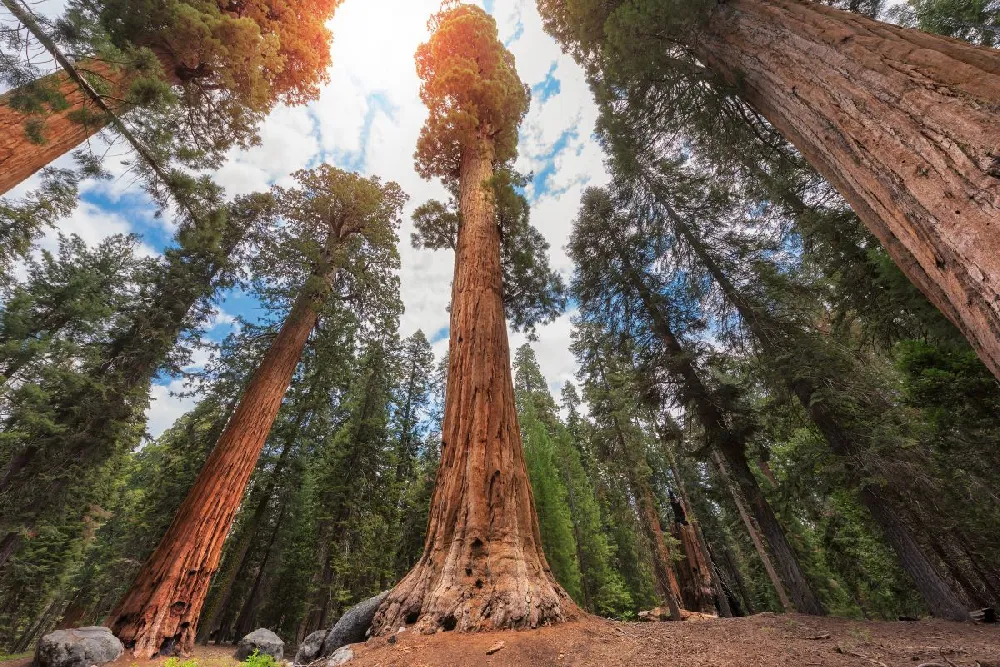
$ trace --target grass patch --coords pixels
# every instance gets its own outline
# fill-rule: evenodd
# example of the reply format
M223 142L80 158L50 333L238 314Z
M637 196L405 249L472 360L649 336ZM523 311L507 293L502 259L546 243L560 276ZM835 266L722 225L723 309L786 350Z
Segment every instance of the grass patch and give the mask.
M33 653L29 651L21 653L13 654L0 654L0 662L10 661L15 660L32 657Z

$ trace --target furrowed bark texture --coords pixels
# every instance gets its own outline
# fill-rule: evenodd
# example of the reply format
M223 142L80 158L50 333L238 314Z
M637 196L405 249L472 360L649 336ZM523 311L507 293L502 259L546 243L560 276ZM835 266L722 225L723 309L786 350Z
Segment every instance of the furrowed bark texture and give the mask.
M147 659L176 643L182 654L191 651L196 638L198 620L212 576L218 567L224 540L231 526L245 489L281 404L317 316L314 296L304 289L251 380L233 416L156 550L143 566L131 588L108 619L108 625L136 658Z
M382 634L393 633L403 624L416 623L421 631L432 632L438 628L472 631L533 627L574 617L578 609L555 581L543 553L515 409L508 340L502 300L500 237L491 194L486 184L493 175L493 140L481 136L477 146L464 150L460 175L460 207L462 218L456 251L450 322L450 356L443 429L441 462L432 499L423 557L387 596L374 621L373 630Z
M4 194L56 159L69 152L107 126L109 120L93 102L67 74L61 71L46 76L39 84L56 89L65 99L67 105L65 109L45 114L26 114L11 108L9 103L13 90L0 97L0 195ZM80 65L80 70L93 73L105 78L118 88L122 85L124 74L96 61L88 61ZM43 122L42 129L43 143L39 144L31 140L26 132L25 124L37 119ZM71 119L71 114L82 110L90 111L85 122L78 122Z
M668 454L670 468L678 490L680 507L685 521L691 529L693 535L694 545L698 550L699 554L695 556L688 554L689 562L699 561L703 570L701 577L707 578L709 602L713 597L712 592L714 591L714 604L720 617L733 617L733 612L729 604L725 587L718 573L710 551L706 542L699 522L692 514L692 505L682 476L673 451L668 445L665 450ZM675 522L680 523L679 519L675 515ZM687 541L684 548L688 549Z
M677 576L685 608L696 611L710 613L716 610L713 579L707 556L702 547L696 526L688 521L688 505L682 497L672 497L671 501L674 511L674 519L670 528L671 535L680 543L685 557L676 564ZM720 606L719 615L724 615Z
M1000 377L1000 121L1000 52L948 38L900 28L812 2L797 0L729 0L718 5L695 46L700 58L737 88L739 94L769 120L844 197L911 281L960 329L992 372Z

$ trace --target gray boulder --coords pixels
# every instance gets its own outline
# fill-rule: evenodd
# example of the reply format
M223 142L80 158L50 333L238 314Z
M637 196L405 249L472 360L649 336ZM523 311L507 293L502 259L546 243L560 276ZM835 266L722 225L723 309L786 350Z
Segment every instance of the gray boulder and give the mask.
M57 630L42 637L37 647L34 664L40 667L88 667L114 661L124 653L124 646L106 627L84 627L75 629Z
M354 656L353 651L349 646L343 646L335 651L325 663L324 667L336 667L345 663L353 659Z
M378 595L359 603L348 610L327 634L323 644L321 656L330 656L339 648L348 644L364 641L375 614L389 591L385 591Z
M283 656L284 642L273 632L264 628L259 628L243 637L238 643L235 655L236 659L242 661L251 655L256 650L262 655L268 655L280 662Z
M303 665L307 665L320 657L323 646L324 639L327 634L327 630L317 630L307 636L299 647L292 664L298 666Z

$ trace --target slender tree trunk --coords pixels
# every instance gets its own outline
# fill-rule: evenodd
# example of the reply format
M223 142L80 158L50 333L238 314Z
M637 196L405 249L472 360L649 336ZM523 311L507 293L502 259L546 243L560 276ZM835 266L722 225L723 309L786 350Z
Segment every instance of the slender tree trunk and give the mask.
M253 584L234 626L236 638L240 638L251 632L256 622L257 613L261 600L264 596L263 592L266 587L263 585L264 579L268 572L268 565L271 559L287 508L287 504L282 501L278 516L265 549L263 558L256 575Z
M19 653L27 650L37 636L49 626L53 621L61 604L61 599L55 599L48 605L43 613L39 615L35 622L30 625L20 637L11 647L11 653Z
M738 563L734 562L732 553L724 544L721 551L726 565L726 569L731 576L739 591L740 599L745 607L746 615L752 615L756 613L756 608L753 597L750 592L746 584ZM729 484L727 488L732 488ZM738 614L740 612L733 612Z
M641 459L637 460L627 440L618 416L612 414L612 421L620 455L630 459L626 465L628 483L636 500L640 522L653 558L654 585L659 599L666 603L673 621L682 621L681 608L681 592L676 576L672 554L665 541L656 501L647 479L639 474L638 469L646 463ZM601 381L606 391L611 391L604 363L597 362Z
M772 552L783 582L787 587L796 609L802 613L824 615L825 610L813 591L779 522L746 461L745 442L738 434L730 433L726 426L727 420L717 405L708 387L703 384L689 356L673 332L669 322L643 278L631 265L628 257L623 257L627 273L653 323L653 328L668 354L670 371L681 383L685 400L692 404L700 422L705 430L707 441L725 458L730 470Z
M844 197L906 275L963 332L986 365L1000 377L1000 223L1000 124L995 120L1000 100L1000 53L953 39L886 24L817 3L798 0L731 0L719 3L693 45L700 58L737 88L737 93L773 124Z
M900 564L920 593L933 616L953 620L968 620L968 613L963 603L927 557L907 526L884 495L885 491L882 485L873 481L862 485L859 491L860 503L867 509L889 545L897 555ZM823 434L834 452L848 463L848 468L853 469L854 447L847 434L842 431L833 416L829 414L822 401L815 402L811 401L812 389L797 381L793 387L812 420Z
M150 658L167 642L177 641L179 650L185 653L192 649L196 636L197 624L211 578L218 566L223 543L311 331L317 320L317 307L328 291L334 270L329 266L321 277L326 290L304 287L276 338L250 381L234 414L158 547L144 565L132 587L109 618L108 625L137 658Z
M863 486L860 492L861 501L882 531L885 538L897 554L903 567L925 600L934 616L959 621L969 620L969 613L948 584L935 569L900 518L892 510L889 503L882 498L879 489L873 485Z
M375 618L373 629L390 634L403 624L417 622L424 631L459 629L467 631L533 627L574 617L578 609L554 579L544 555L517 422L510 367L510 355L502 297L500 232L489 182L493 175L494 148L491 138L481 135L476 146L464 150L460 170L460 208L462 220L457 243L450 320L450 355L442 436L442 457L431 504L425 548L420 561L389 594Z
M860 499L882 531L891 548L896 552L902 566L917 587L934 616L963 621L968 615L958 598L926 557L907 527L900 519L888 500L884 498L884 491L879 483L869 482L860 490ZM783 352L783 347L794 347L793 339L781 324L746 299L731 281L702 242L691 230L681 216L667 206L667 210L678 231L713 277L726 297L736 308L764 355L774 357ZM840 418L830 409L826 401L813 401L817 386L810 380L796 375L793 369L787 369L783 375L786 388L795 395L834 453L844 461L849 469L857 475L864 476L864 471L857 470L855 445L852 436L842 427ZM777 483L766 463L761 461L761 469L772 482Z
M759 536L756 526L748 513L738 490L732 483L727 467L722 456L717 450L713 450L713 456L724 483L729 489L738 512L761 560L767 574L783 608L787 612L796 611L789 599L782 580L779 578L768 553Z
M5 193L53 161L72 150L107 126L109 119L65 72L61 70L28 85L54 89L65 98L66 107L61 110L38 114L21 113L10 106L11 99L25 92L17 88L0 96L0 196ZM89 73L110 83L120 96L124 81L124 70L117 70L100 61L90 60L77 64L81 73ZM30 124L41 121L43 143L35 143L26 130ZM81 111L86 112L81 123Z

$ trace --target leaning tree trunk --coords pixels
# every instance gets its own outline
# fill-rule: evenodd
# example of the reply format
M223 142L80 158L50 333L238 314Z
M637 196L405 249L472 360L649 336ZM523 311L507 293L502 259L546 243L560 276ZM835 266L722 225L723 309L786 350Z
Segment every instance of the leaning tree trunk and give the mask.
M143 566L131 588L106 623L138 659L149 658L176 641L180 651L186 653L192 649L196 637L198 620L212 576L218 567L224 540L231 526L245 489L281 404L310 333L317 319L317 304L323 298L322 290L314 291L306 285L270 348L252 378L230 421L158 547ZM330 275L323 275L328 290Z
M673 559L665 541L665 537L653 493L647 484L642 484L640 488L634 489L643 528L652 551L653 560L654 580L658 594L667 604L670 612L671 620L678 621L682 620L680 609L681 591L674 569Z
M756 526L746 509L739 491L732 482L727 467L721 454L715 449L712 454L724 484L729 490L739 514L776 593L784 611L791 612L795 610L791 603L781 579L774 568L772 561L760 537ZM743 590L744 600L753 602L744 589Z
M404 624L417 622L420 629L431 633L438 628L470 631L533 627L574 617L578 610L554 578L545 557L526 468L514 400L508 339L502 299L500 232L488 181L493 177L493 139L481 135L476 146L463 151L460 175L460 209L462 218L457 241L450 321L450 353L439 471L431 503L424 553L417 564L390 593L375 617L373 628L381 634L392 633Z
M723 583L718 573L710 551L703 535L700 522L692 516L693 507L675 455L670 446L665 443L664 450L667 455L672 476L679 492L680 505L685 521L681 522L675 516L675 522L679 524L684 523L691 529L694 547L698 549L698 554L688 553L688 562L692 563L700 561L703 565L702 576L708 578L709 591L714 591L715 603L719 616L732 618L733 614ZM684 542L685 550L689 551L688 542Z
M884 495L883 485L873 481L864 484L860 491L860 499L882 531L891 548L896 552L901 564L921 594L934 616L954 620L967 620L968 613L949 585L937 571ZM765 356L777 359L784 352L783 347L793 347L794 341L778 322L746 299L721 268L704 244L677 213L667 208L680 236L686 239L694 253L705 266L730 302L734 305ZM808 378L796 375L796 369L787 369L783 376L785 385L797 398L832 450L855 476L863 477L865 471L858 467L856 438L842 426L843 417L831 409L828 402L815 399L817 385ZM764 474L774 481L767 468Z
M25 92L16 88L0 97L0 196L58 158L72 150L107 126L110 120L65 72L61 70L28 85L51 88L65 99L65 108L40 114L24 113L10 106L11 99ZM124 79L124 71L115 69L99 61L89 60L79 65L80 72L98 76L119 89ZM28 128L34 123L40 123L41 143L29 135ZM120 94L108 98L110 104Z
M707 441L725 458L729 471L749 505L749 509L770 547L781 579L787 587L795 607L799 612L816 615L825 615L825 609L813 591L779 522L746 461L746 442L740 434L731 432L727 426L727 419L717 404L718 398L702 381L688 353L674 334L669 320L657 301L659 295L653 293L644 281L644 275L636 270L627 256L622 256L628 279L638 293L644 308L651 319L653 329L667 353L667 362L671 373L681 385L681 391L685 401L691 404L705 431Z
M693 45L700 58L737 88L737 93L769 120L844 197L906 275L963 332L986 365L1000 377L1000 133L1000 51L878 22L860 15L801 0L730 0L719 3Z

